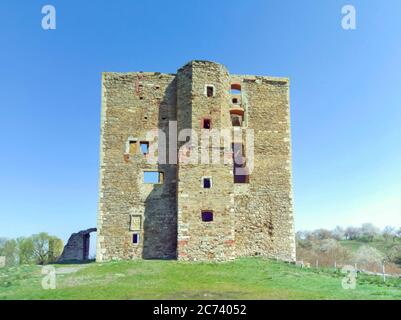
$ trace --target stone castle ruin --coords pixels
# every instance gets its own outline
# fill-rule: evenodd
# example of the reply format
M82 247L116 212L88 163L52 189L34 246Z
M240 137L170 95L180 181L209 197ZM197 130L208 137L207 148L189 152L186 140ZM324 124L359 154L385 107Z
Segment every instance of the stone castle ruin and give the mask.
M87 261L89 260L90 242L90 234L97 231L95 227L90 229L84 230L72 234L64 248L62 253L57 262L59 262Z
M101 147L100 170L100 194L97 230L97 262L118 259L174 259L192 261L214 260L223 261L238 257L258 255L292 261L296 259L293 222L289 93L289 79L248 75L231 75L223 65L207 61L190 61L173 75L156 72L103 73L102 81ZM202 144L200 139L213 132L210 139L217 143ZM205 150L211 154L205 156Z

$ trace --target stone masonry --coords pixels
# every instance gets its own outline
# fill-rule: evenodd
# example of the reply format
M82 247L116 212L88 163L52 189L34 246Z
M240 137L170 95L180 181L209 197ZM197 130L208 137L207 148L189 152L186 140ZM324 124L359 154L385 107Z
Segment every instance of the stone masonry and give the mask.
M62 254L58 260L58 262L79 261L85 261L89 259L90 239L90 234L97 231L95 227L90 229L84 230L72 234L69 239L63 250Z
M178 70L176 74L164 74L156 72L102 73L102 96L99 204L97 246L97 262L118 259L173 259L193 261L213 260L223 261L245 256L257 255L291 261L295 260L295 243L293 221L292 198L289 79L247 75L230 75L224 66L213 62L196 60L190 62ZM214 131L231 133L228 144L223 133L217 138L218 146L212 143L202 150L201 137ZM160 140L165 132L167 155L163 155ZM210 152L210 161L201 161L204 150ZM150 139L149 132L157 131L157 140ZM156 176L156 181L148 182L146 177L150 174ZM157 155L157 161L150 161L152 151ZM178 162L170 161L173 155L178 156ZM212 155L217 157L222 161L212 162ZM247 138L250 131L253 139Z

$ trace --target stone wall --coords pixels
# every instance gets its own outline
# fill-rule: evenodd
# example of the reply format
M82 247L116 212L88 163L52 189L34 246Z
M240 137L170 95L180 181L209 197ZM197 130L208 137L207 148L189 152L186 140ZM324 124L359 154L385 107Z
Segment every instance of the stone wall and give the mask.
M233 189L232 174L232 164L225 164L221 161L217 164L188 164L180 163L179 173L178 194L178 259L183 260L226 260L235 258L234 233L235 218L231 202ZM224 127L228 127L230 120L228 109L229 77L227 70L221 65L202 61L197 61L187 65L178 72L178 83L180 87L178 94L178 103L177 108L180 112L178 118L181 125L178 129L192 128L197 136L197 142L193 141L192 149L200 155L200 140L202 133L210 131L202 129L202 119L210 119L212 130L219 130ZM207 210L213 211L213 222L202 222L201 213ZM210 177L212 181L212 188L204 189L202 185L202 177ZM215 89L213 97L207 97L205 86L210 85ZM183 81L185 84L189 80L185 75L191 73L191 86L180 85ZM209 153L209 160L211 163L212 144L210 140ZM217 149L221 159L223 159L224 150ZM180 120L183 113L186 121Z
M90 239L90 233L96 232L96 228L90 228L92 229L83 230L72 234L69 239L63 250L62 254L58 260L58 262L79 261L85 261L89 259Z
M100 199L99 203L97 260L145 258L174 258L176 254L177 231L176 186L177 165L167 165L149 164L145 155L141 153L140 143L148 141L147 132L159 128L165 131L169 120L176 120L176 84L174 75L155 73L103 73L102 89L101 154L100 177ZM164 184L144 184L144 171L161 171L164 175ZM139 227L132 228L131 221L133 217L139 219ZM130 151L129 143L136 141L137 146L135 152ZM139 242L134 245L133 240L133 234L138 234Z
M277 79L268 77L236 76L241 79L243 97L248 116L248 127L254 130L254 168L250 177L250 185L234 185L236 218L236 256L262 255L289 260L295 260L295 243L293 223L292 200L291 155L290 131L289 96L289 79Z
M289 79L241 75L230 75L223 65L206 61L192 61L173 74L147 73L103 73L101 153L97 260L145 258L177 258L181 260L226 260L241 256L260 255L288 260L295 260L295 245L293 223L291 183L291 155L289 101ZM230 112L233 108L242 108L245 113L242 127L236 127L234 132L241 133L244 139L248 128L254 130L254 168L249 177L249 183L234 183L231 145L217 148L209 147L210 153L214 152L227 161L216 164L181 163L177 164L148 164L147 157L138 151L134 153L130 141L147 141L146 135L149 130L160 129L168 134L169 121L177 120L178 132L183 129L192 129L198 140L181 131L177 148L190 156L200 147L200 138L205 131L202 127L203 119L209 119L212 130L228 129L233 134ZM144 184L143 175L146 170L164 172L164 181L160 184ZM213 211L213 221L205 222L201 219L202 210ZM234 142L243 142L245 151L247 164L253 154L247 153L248 141L235 138ZM234 83L241 87L241 94L230 94L230 86ZM212 188L204 189L201 180L205 177L211 178ZM213 87L213 96L207 96L207 86ZM133 234L139 235L139 243L133 243ZM170 139L176 139L177 135L173 133ZM237 99L236 105L232 101L233 97ZM173 154L177 154L176 149L171 149Z

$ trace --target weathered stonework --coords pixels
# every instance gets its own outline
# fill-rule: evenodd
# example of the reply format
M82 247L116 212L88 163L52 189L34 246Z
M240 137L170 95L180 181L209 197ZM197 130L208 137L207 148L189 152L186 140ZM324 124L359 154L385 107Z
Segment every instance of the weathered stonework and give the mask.
M96 232L96 228L93 228L81 231L80 231L71 235L58 261L58 262L79 261L84 261L89 259L90 235L91 232Z
M207 61L192 61L173 74L163 74L155 72L119 73L104 73L102 81L102 98L100 192L97 245L97 260L148 258L190 260L228 260L236 257L259 255L287 260L295 260L295 248L292 207L290 121L289 102L289 79L262 76L230 75L223 65ZM235 136L231 142L243 144L246 167L253 158L253 169L249 175L249 180L234 184L233 150L209 146L209 150L231 161L209 164L188 163L148 164L148 156L141 152L140 142L147 142L147 132L161 128L167 135L167 146L172 154L181 153L185 145L191 144L191 152L200 150L201 142L198 146L179 133L190 128L200 139L206 122L214 129L229 129L231 133L242 133L242 139ZM158 184L144 184L144 171L162 171L162 181ZM247 154L250 142L245 139L247 130L252 128L254 135L254 152ZM169 134L172 122L176 121L179 135L178 149L173 149L173 141L177 139L177 133ZM213 222L202 221L202 211L213 211ZM211 188L205 188L202 184L202 178L210 178ZM229 88L241 88L239 93L231 93ZM236 124L237 119L241 119L241 125Z

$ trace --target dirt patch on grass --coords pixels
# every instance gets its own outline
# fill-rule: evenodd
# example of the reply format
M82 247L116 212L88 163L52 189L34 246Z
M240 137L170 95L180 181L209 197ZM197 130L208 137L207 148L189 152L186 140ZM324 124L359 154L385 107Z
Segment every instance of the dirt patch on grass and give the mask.
M56 269L56 274L69 274L78 272L78 271L83 269L89 266L87 265L76 265L72 266L67 266L61 267Z
M166 298L167 300L172 299L192 299L197 300L195 299L217 300L223 300L238 299L238 297L246 295L246 292L236 291L214 292L216 291L177 291L179 292L175 292L171 295L168 295Z

